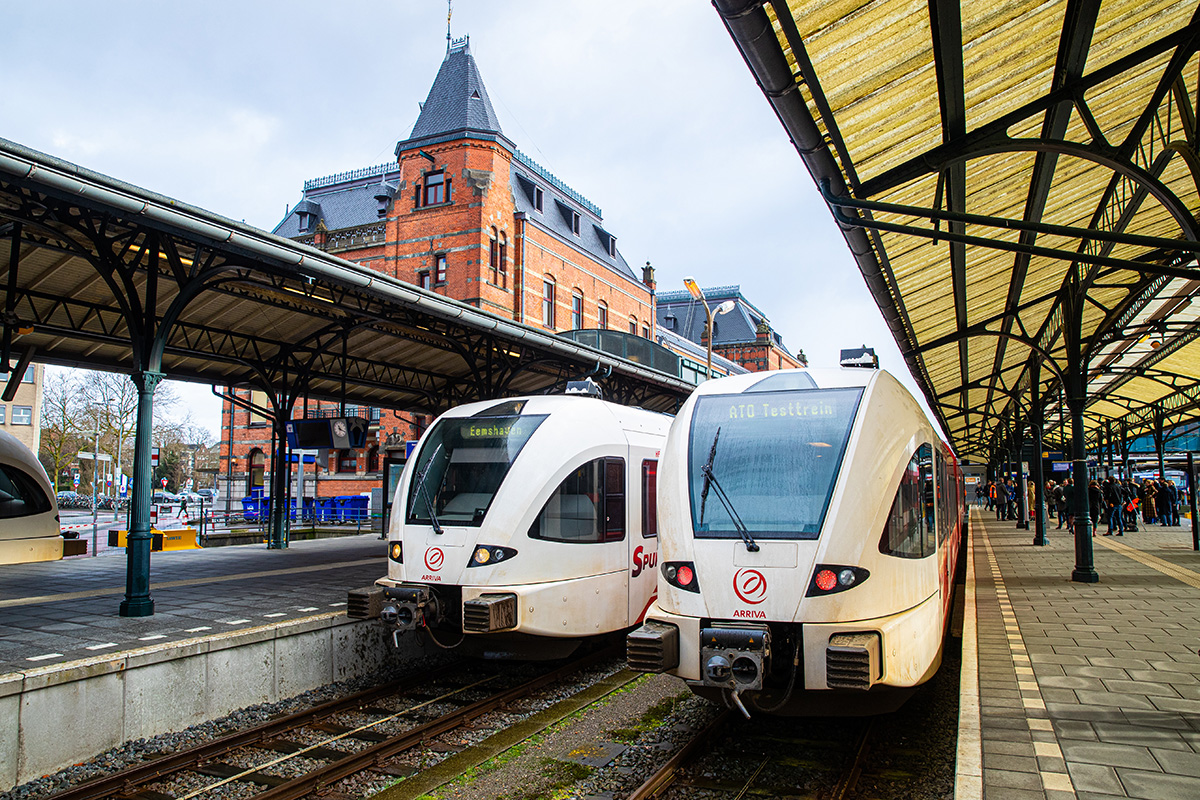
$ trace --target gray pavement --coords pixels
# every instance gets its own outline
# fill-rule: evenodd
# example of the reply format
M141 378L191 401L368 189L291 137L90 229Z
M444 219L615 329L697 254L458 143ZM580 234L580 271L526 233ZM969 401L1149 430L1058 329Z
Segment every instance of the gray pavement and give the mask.
M982 796L988 800L1064 800L1068 798L1200 798L1200 561L1200 553L1193 552L1190 527L1170 528L1152 525L1123 537L1093 537L1098 584L1075 583L1070 578L1075 563L1074 540L1063 531L1049 530L1050 545L1034 548L1031 533L977 511L973 516L982 778Z
M155 552L151 559L151 595L155 602L155 615L142 618L124 618L117 615L125 590L126 557L124 549L103 550L96 556L0 567L0 675L102 654L251 627L344 607L347 590L369 584L386 572L386 544L374 533L295 542L286 550L269 550L261 544L193 550Z

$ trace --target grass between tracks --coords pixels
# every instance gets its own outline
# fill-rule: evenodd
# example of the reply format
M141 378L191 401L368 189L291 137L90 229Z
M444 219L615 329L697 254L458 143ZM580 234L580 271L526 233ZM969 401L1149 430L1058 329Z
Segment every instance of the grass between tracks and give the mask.
M641 675L633 681L610 692L593 702L568 714L548 727L465 772L452 782L422 796L417 800L441 800L490 773L502 769L532 749L539 749L553 736L576 723L585 716L609 705L619 696L636 690L651 676ZM541 758L539 772L518 789L499 796L496 800L555 800L569 796L571 786L593 774L593 767L553 758ZM691 693L683 692L675 697L661 701L643 713L634 726L606 732L606 736L615 741L632 742L642 732L662 725L675 706Z

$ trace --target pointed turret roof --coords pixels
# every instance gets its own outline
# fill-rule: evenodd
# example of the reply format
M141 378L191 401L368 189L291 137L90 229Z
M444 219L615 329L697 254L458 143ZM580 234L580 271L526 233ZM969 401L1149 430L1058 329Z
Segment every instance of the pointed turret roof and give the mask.
M471 54L468 39L455 41L449 49L408 139L398 144L397 150L433 141L443 141L468 135L507 142L502 132L498 118L490 101L476 62Z

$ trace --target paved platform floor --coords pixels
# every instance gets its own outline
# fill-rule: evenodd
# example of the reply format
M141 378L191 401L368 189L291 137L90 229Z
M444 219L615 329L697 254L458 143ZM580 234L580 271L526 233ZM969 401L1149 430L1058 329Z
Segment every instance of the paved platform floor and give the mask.
M971 771L969 722L971 698L965 697L960 739L960 800L971 795L989 800L1064 800L1068 798L1200 798L1200 557L1193 549L1189 520L1182 529L1149 525L1122 537L1094 536L1094 562L1101 581L1091 584L1073 582L1074 540L1063 531L1049 530L1050 544L1039 548L1031 545L1033 534L977 508L972 512L974 597L968 597L968 615L973 603L977 667L977 745L981 766L975 792L964 792L963 770ZM973 679L964 653L964 686ZM969 648L969 622L964 628L964 651Z
M124 549L102 551L98 556L0 567L0 675L159 643L257 626L344 607L347 589L368 585L386 572L386 546L376 533L296 542L286 550L268 550L263 544L153 553L151 560L151 596L155 602L155 615L142 618L118 617L118 607L125 594L126 557Z

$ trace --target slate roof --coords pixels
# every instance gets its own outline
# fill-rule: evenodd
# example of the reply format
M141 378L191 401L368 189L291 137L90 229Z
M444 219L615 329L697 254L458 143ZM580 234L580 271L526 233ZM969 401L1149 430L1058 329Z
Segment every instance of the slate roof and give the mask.
M397 153L437 141L450 141L468 136L499 141L514 154L509 178L516 211L526 213L529 223L580 249L625 278L637 283L641 280L616 248L613 235L604 229L601 209L520 151L504 136L468 42L456 42L448 51L409 138L397 143ZM272 230L277 235L292 238L302 235L296 210L305 206L331 231L367 225L378 220L376 194L382 182L399 183L398 164L391 163L306 181L302 201ZM542 211L538 211L534 204L534 186L543 189ZM572 213L580 214L579 235L572 231ZM313 212L311 205L317 204L320 211Z
M609 254L610 241L614 239L613 235L602 227L602 219L591 210L599 210L522 154L517 152L510 169L510 185L516 212L526 214L527 221L582 249L594 258L630 280L640 281L623 257L618 248L614 256ZM542 210L538 212L534 203L535 187L543 190ZM572 212L580 215L580 233L576 236L572 229Z
M752 342L757 339L757 328L760 322L769 321L764 314L741 294L739 285L708 288L702 290L709 306L713 311L726 300L734 300L736 305L733 311L715 317L713 345L728 345ZM705 315L699 303L686 291L657 292L656 324L660 329L671 331L695 342L700 342L705 322ZM783 342L780 334L772 328L771 335L775 345L792 355Z
M469 50L469 42L464 40L462 44L457 43L449 49L408 139L397 144L397 154L403 149L409 149L427 141L445 139L448 134L460 134L468 131L477 136L482 134L484 138L504 138L499 120L491 103L477 65Z
M307 189L302 199L272 231L276 235L291 238L302 235L299 229L298 211L307 209L309 213L314 213L329 231L356 227L380 221L375 195L379 193L382 183L387 182L393 190L399 179L398 164L383 165L374 172L367 172L366 176L355 180ZM321 185L319 181L308 181L309 185ZM315 224L309 227L309 232L315 228ZM314 204L318 210L313 211Z

